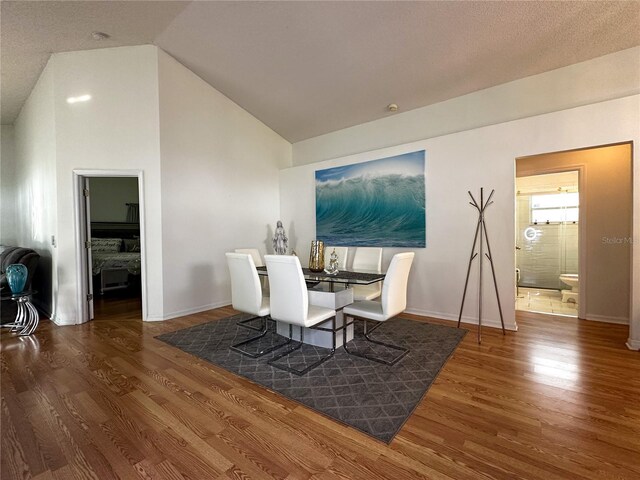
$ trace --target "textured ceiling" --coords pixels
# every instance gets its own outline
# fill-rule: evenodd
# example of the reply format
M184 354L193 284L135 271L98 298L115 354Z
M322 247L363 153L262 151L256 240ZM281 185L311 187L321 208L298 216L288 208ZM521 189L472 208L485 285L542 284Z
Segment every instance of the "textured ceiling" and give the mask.
M76 2L2 2L2 123L13 121L51 52L147 43L156 44L288 140L293 142L387 116L386 104L397 103L401 112L624 49L640 45L640 2L542 2ZM97 29L112 34L112 39L102 42L91 41L89 33Z
M52 53L129 45L152 44L155 39L180 12L188 6L189 2L87 1L1 1L0 67L2 124L10 123L14 121ZM112 38L97 42L90 37L95 30L110 33Z

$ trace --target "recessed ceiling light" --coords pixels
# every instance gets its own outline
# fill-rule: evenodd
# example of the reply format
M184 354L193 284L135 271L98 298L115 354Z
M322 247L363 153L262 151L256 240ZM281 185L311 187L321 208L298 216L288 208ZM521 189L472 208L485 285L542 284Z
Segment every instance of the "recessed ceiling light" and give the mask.
M103 32L95 31L91 33L91 36L94 40L99 41L105 40L111 37L107 34Z
M90 94L86 94L84 95L73 97L68 97L66 101L68 102L66 103L72 104L80 102L84 102L88 101L92 98Z
M398 109L398 105L394 103L392 103L387 106L387 110L391 112L396 112Z

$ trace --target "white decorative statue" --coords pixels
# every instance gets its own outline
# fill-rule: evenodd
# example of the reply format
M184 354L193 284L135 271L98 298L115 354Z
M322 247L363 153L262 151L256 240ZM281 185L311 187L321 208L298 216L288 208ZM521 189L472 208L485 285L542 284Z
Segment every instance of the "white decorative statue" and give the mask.
M285 255L288 247L288 239L287 237L281 221L279 219L273 238L273 246L274 250L277 255Z
M338 260L338 256L334 248L331 254L330 253L330 258L329 265L327 269L325 269L325 273L332 275L339 273L338 266L339 264Z

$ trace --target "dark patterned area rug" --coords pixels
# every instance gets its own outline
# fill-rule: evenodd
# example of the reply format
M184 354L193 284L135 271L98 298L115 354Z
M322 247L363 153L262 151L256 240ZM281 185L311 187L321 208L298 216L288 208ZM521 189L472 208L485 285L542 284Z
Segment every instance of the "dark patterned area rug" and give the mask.
M250 358L230 350L229 346L257 333L237 325L238 321L249 317L241 314L157 336L160 340L268 388L387 443L391 441L413 411L465 334L466 330L414 321L397 317L382 325L371 335L374 339L409 347L411 352L393 367L347 354L343 348L338 348L333 358L301 377L270 366L267 361L295 343L257 359ZM361 322L356 322L356 339L349 343L350 350L369 353L382 357L397 353L380 346L371 344L361 337ZM305 344L299 351L293 354L289 362L295 368L327 354L328 350ZM271 330L255 348L256 352L268 344L282 343L283 338Z

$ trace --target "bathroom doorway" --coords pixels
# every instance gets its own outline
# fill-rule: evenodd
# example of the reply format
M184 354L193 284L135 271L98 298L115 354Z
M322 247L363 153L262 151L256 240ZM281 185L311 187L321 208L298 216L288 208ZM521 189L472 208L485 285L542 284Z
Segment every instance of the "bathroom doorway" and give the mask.
M562 302L563 290L577 293L577 317L584 320L629 324L631 309L631 283L633 207L633 143L623 143L541 154L517 158L515 164L517 186L521 178L534 177L549 188L547 203L543 197L536 205L530 199L528 208L521 206L530 223L520 232L516 229L516 245L522 250L516 250L515 255L520 277L518 284L524 289L532 288L529 298L537 298L553 292L554 300L550 300L551 314L568 315L559 308L573 307L574 300L568 295ZM569 217L571 209L577 209L578 277L559 277L565 274L575 274L571 239L567 237L563 244L559 233L562 228L568 236L575 229L572 222L576 217ZM550 174L566 174L572 172L578 175L578 201L552 200L551 195L561 194L569 199L572 182L558 183L560 177L544 176ZM543 244L543 253L533 254L534 262L523 258L523 247L533 248L524 237L525 230L530 227L526 235ZM552 232L554 228L558 233L557 240L553 242L538 235ZM521 195L516 195L516 202L526 203L525 187L521 184ZM541 302L530 302L525 307L535 311L541 311ZM547 264L553 255L557 258L555 271L551 272ZM524 308L527 303L522 297L516 301L517 309ZM517 296L528 293L518 287ZM549 218L544 217L547 208L556 212L546 212ZM558 312L553 312L553 304Z
M516 177L516 270L517 288L516 309L520 310L574 317L578 316L580 298L579 285L579 218L580 206L579 183L579 170L563 172Z

